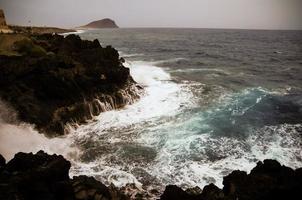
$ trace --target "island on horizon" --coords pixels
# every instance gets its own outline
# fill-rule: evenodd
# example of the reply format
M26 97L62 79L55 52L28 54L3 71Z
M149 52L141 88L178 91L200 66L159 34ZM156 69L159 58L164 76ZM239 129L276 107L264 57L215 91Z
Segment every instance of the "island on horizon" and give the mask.
M0 8L0 33L21 33L40 34L55 33L59 34L66 33L76 32L76 29L93 29L114 28L119 28L115 21L109 18L105 18L100 20L96 20L89 23L85 25L73 28L63 28L44 26L33 26L15 25L7 23L5 17L4 11Z
M89 29L93 29L110 28L119 28L119 27L115 22L115 21L109 18L105 18L105 19L93 21L83 26L78 27L80 28Z

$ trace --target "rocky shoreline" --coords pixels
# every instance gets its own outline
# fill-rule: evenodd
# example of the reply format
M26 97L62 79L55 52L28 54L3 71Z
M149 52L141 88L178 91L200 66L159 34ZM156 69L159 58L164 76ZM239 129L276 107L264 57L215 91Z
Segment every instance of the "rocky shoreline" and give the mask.
M59 155L49 155L40 150L37 154L27 153L17 153L14 158L6 163L5 159L0 154L0 199L13 200L13 199L34 200L42 199L53 200L105 200L150 199L150 196L137 193L137 196L132 196L112 185L108 187L91 177L85 176L69 177L70 162ZM237 170L223 178L223 190L212 184L205 186L202 191L200 188L190 188L185 191L174 185L168 185L163 193L160 197L161 200L250 200L277 199L298 199L302 190L302 168L294 170L285 166L281 166L276 160L264 160L264 162L258 162L256 167L251 170L250 174Z
M76 30L72 29L59 28L55 27L46 27L28 26L24 26L12 25L8 25L9 29L14 33L38 34L54 34L52 33L60 34L74 32L76 32Z
M124 106L132 103L139 98L139 94L142 89L130 76L129 69L123 66L124 59L120 58L118 52L110 46L102 47L98 40L91 41L81 40L79 36L73 35L64 36L47 34L43 35L9 34L2 34L0 37L0 44L1 48L0 57L0 99L13 108L18 114L18 120L32 124L40 131L45 133L49 136L61 135L66 133L66 124L83 123L102 112L113 109L118 109Z
M26 122L34 125L40 131L51 137L66 134L66 125L83 123L104 111L121 108L136 101L143 90L132 78L127 67L123 66L123 60L112 46L102 47L98 40L91 41L81 40L79 36L69 35L65 37L57 35L23 34L0 34L0 99L9 106L7 117L0 120L7 120L11 123ZM7 162L0 154L0 199L12 200L16 199L31 200L90 200L152 199L156 196L163 200L238 200L287 199L297 199L302 189L302 168L294 170L281 164L274 160L266 160L262 162L258 162L256 167L249 173L237 170L223 178L223 189L219 188L213 184L208 185L203 188L190 188L185 191L179 187L174 185L167 186L162 194L158 191L152 191L153 195L142 191L134 193L129 192L132 187L118 188L112 185L106 186L92 177L85 176L69 177L71 163L62 156L58 155L49 155L39 150L37 154L27 153L17 153L13 159ZM15 111L17 114L16 119L10 119Z

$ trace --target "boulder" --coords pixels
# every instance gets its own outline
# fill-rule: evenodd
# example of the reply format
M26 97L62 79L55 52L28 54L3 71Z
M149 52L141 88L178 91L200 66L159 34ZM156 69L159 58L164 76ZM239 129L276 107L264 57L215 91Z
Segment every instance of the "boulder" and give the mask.
M73 199L73 190L72 186L69 182L69 178L68 174L70 166L70 162L66 160L61 156L55 155L51 156L41 151L36 154L28 153L17 153L14 158L5 165L0 173L0 199L31 199L35 200L42 199L50 199L48 200L62 199L66 200Z
M107 187L103 184L92 177L82 176L75 177L71 180L69 177L70 162L59 155L49 155L40 150L37 154L29 153L17 153L12 160L11 160L6 164L2 162L0 166L0 200L16 200L20 199L25 200L112 200L128 200L129 198L121 193L118 189L112 186Z
M88 199L99 200L107 200L112 199L109 189L103 184L97 181L92 177L82 176L77 176L79 177L74 177L72 180L72 185L74 189L75 199L78 200L84 200Z
M175 185L168 185L168 187L167 185L163 194L162 194L160 199L163 200L196 200L198 199L198 195L193 194L189 194L189 193L183 190L177 186Z
M224 194L222 190L215 185L213 184L209 184L211 185L208 185L204 187L201 195L201 199L210 200L217 200L224 199Z

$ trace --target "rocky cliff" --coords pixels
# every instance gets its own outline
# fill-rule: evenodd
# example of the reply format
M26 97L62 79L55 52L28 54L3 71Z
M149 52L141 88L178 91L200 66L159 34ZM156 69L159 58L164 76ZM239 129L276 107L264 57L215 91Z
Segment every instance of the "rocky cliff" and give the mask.
M49 155L41 151L36 154L28 153L17 153L14 158L7 163L4 158L0 155L0 199L15 200L19 199L28 200L39 200L43 199L52 200L103 200L142 199L150 199L150 197L141 195L131 196L126 192L116 188L112 185L108 187L91 177L82 176L70 178L68 174L71 164L61 156L55 155ZM285 166L281 166L277 161L271 160L266 160L263 162L258 162L257 166L248 174L242 171L234 171L223 179L224 188L220 189L213 184L205 186L202 191L198 188L192 188L185 191L176 186L169 185L159 199L163 200L257 200L262 200L275 199L279 200L290 199L300 199L300 194L302 190L302 168L294 170Z
M0 11L0 33L7 33L11 32L11 31L8 26L6 22L5 15L4 16L4 12L1 8Z
M108 18L105 19L94 21L86 25L79 27L82 28L91 28L95 29L106 28L118 28L118 27L114 21Z
M1 39L2 35L0 38L0 42L8 43L10 38L12 44L6 44L7 48L6 55L0 55L0 98L9 104L17 111L19 120L33 124L40 130L47 133L52 136L64 133L66 124L71 123L84 123L85 121L102 112L113 109L118 109L135 101L139 96L138 94L141 88L136 84L130 75L129 69L123 66L123 59L120 59L117 51L110 46L102 47L98 40L91 41L81 40L79 36L73 35L69 35L65 37L57 35L37 35L23 36L10 35L5 39Z
M6 23L5 16L3 10L0 9L0 28L8 28Z

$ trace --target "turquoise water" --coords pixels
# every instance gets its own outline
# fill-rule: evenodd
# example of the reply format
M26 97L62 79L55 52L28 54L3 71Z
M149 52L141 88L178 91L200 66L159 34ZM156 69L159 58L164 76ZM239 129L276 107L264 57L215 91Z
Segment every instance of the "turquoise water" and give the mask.
M99 39L103 46L110 44L115 47L126 60L125 66L129 67L133 78L144 87L145 92L139 101L121 110L103 113L90 122L75 129L70 136L74 145L81 150L81 158L73 161L72 175L84 174L93 176L107 184L113 183L119 187L133 182L138 189L148 191L154 189L163 190L166 184L175 184L185 187L202 186L212 182L221 187L223 176L236 169L250 171L257 161L267 158L276 159L283 164L296 168L302 166L302 92L302 31L258 31L236 30L178 29L109 29L88 31L78 34L85 39Z

